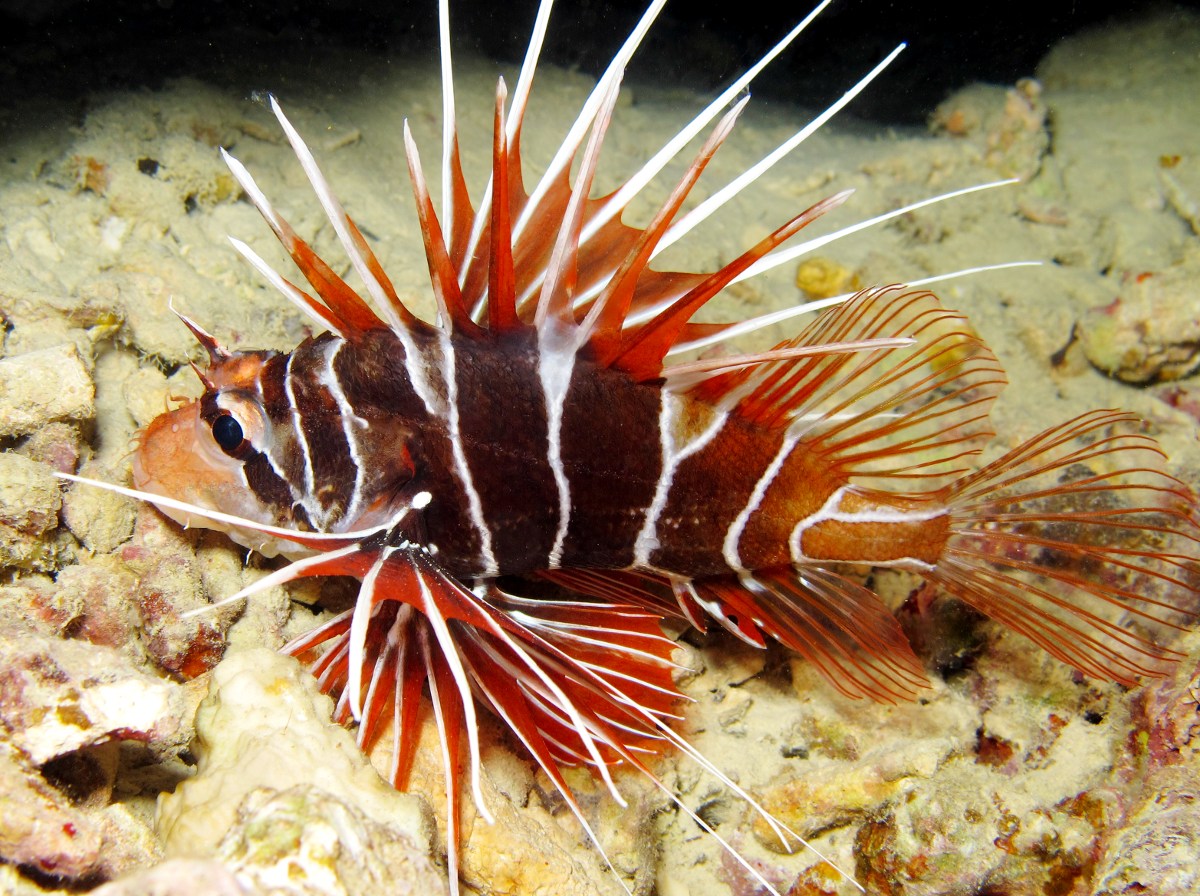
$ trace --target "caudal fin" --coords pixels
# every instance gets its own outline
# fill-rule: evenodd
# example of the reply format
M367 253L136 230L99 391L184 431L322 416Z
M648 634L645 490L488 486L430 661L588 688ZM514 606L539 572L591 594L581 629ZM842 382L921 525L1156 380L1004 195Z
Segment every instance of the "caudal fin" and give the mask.
M1125 683L1165 674L1181 656L1164 645L1172 629L1180 629L1200 616L1200 506L1193 491L1161 470L1162 452L1133 415L1115 411L1095 411L1044 432L948 489L953 531L941 560L927 576L978 610L1020 632L1058 658L1090 676Z

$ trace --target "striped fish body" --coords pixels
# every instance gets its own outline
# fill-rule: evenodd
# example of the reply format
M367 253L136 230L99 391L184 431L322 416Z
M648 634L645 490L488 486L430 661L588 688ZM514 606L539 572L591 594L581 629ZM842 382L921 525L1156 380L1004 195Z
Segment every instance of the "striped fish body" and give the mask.
M233 598L305 576L345 575L362 581L357 604L284 648L305 659L366 746L393 720L392 783L405 786L428 707L438 728L446 777L448 865L456 868L462 779L469 776L480 815L478 709L487 710L510 729L597 845L562 768L585 763L613 789L611 768L625 764L655 779L649 756L676 747L743 798L751 798L674 732L673 645L659 625L669 615L703 629L714 620L753 645L772 637L811 661L842 694L888 701L914 699L926 685L925 669L882 600L839 564L864 563L909 569L1090 675L1126 683L1167 673L1178 659L1166 636L1196 615L1200 578L1200 504L1190 489L1163 471L1159 449L1129 414L1099 410L1044 431L978 470L971 463L991 434L987 415L1005 380L997 360L962 318L928 293L888 287L839 298L793 338L769 350L705 358L696 352L778 320L778 313L727 325L691 324L692 315L734 281L789 258L781 245L850 195L842 192L801 212L717 272L657 272L650 260L746 184L741 179L682 216L688 193L733 127L753 68L622 188L601 199L589 195L625 63L662 4L655 0L590 97L543 178L527 190L520 168L520 132L550 4L544 2L514 96L498 84L489 182L473 205L459 161L448 64L442 214L435 211L415 143L405 130L409 168L438 315L432 324L410 312L278 104L272 106L364 289L353 290L284 220L240 163L227 155L231 171L304 275L309 293L284 278L241 242L237 249L323 332L288 353L227 350L198 324L183 318L208 353L203 397L155 420L142 434L132 467L136 491L182 523L220 528L241 544L294 560ZM644 230L621 223L624 204L729 102L733 102ZM747 873L774 892L752 865L731 851Z
M948 511L935 497L898 495L855 487L806 440L717 409L701 396L679 394L580 358L569 358L569 385L557 398L549 394L538 370L542 356L531 330L507 334L494 340L420 338L409 351L390 330L376 329L352 344L326 333L287 354L243 353L224 363L238 372L199 403L200 425L211 430L221 417L235 418L242 433L261 433L227 450L240 465L244 486L276 524L337 533L391 517L421 492L431 497L419 516L398 529L397 535L424 546L450 575L467 579L577 568L642 572L686 581L821 560L928 566L936 562L948 534ZM414 369L425 383L420 392L413 384ZM561 420L552 441L550 417Z

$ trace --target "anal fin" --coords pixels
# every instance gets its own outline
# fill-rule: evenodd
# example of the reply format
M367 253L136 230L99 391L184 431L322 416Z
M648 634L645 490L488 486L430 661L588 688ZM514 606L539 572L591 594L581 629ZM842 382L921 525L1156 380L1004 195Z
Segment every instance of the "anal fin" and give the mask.
M699 581L694 584L704 606L728 627L731 622L746 641L755 642L745 634L747 626L774 638L811 662L840 693L854 699L866 697L885 703L914 700L928 684L925 672L898 622L878 596L864 586L832 570L815 566L806 566L772 572Z

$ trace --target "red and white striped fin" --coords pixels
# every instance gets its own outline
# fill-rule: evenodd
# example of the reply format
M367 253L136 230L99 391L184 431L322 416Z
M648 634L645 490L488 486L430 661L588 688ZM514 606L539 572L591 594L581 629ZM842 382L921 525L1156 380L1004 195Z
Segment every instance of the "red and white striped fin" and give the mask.
M448 2L439 0L439 51L443 101L442 192L442 206L446 220L447 245L449 258L456 272L461 272L468 252L472 225L475 218L462 168L457 129L453 75L452 48Z
M593 119L588 139L579 168L575 184L571 187L563 218L558 227L545 270L533 316L534 323L540 331L546 329L548 320L556 329L574 325L573 296L576 292L580 270L580 237L585 210L599 163L600 153L615 107L620 85L619 72L609 80ZM519 217L513 232L517 239L521 223Z
M703 279L650 320L635 329L625 327L619 350L611 360L610 366L626 371L633 379L642 381L659 378L666 354L683 335L692 316L734 280L737 276L800 230L827 212L845 202L851 192L843 191L811 206L774 231L734 261Z
M702 351L761 330L796 318L813 314L844 303L859 294L855 292L803 303L732 323L720 324L695 324L666 355L668 359L682 355ZM905 284L909 289L916 290L961 278L988 272L1009 269L1041 266L1040 261L1015 261L988 265L981 265L912 280Z
M326 329L345 339L350 339L358 329L351 327L333 310L329 302L319 301L301 290L274 270L269 264L243 241L230 237L230 242L258 273L321 328Z
M472 321L459 285L457 271L448 245L434 209L416 145L406 120L403 130L409 172L416 203L432 287L438 310L438 326L464 336L477 336L480 328ZM456 143L453 154L453 164L459 165ZM461 180L461 170L458 177L450 179L456 182ZM450 190L457 193L456 188L451 185Z
M629 62L665 4L665 0L653 0L600 77L542 176L533 187L521 213L514 224L514 258L519 256L517 248L528 237L529 244L541 241L543 229L553 221L553 226L546 230L551 243L564 218L546 219L542 208L567 205L563 199L553 197L564 190L570 192L570 170L572 163L588 132L593 128L607 97L617 89ZM527 285L517 293L519 307L543 290L541 280L547 269L532 268ZM518 118L514 131L513 146L519 145L520 120ZM581 258L578 266L581 272L588 267ZM595 203L588 200L587 206L594 209Z
M729 265L711 274L654 271L649 261L743 191L859 94L900 52L902 44L806 126L682 218L676 218L686 194L730 128L741 103L728 112L649 228L630 228L619 220L623 209L823 10L825 0L610 195L594 199L588 195L624 69L664 4L662 0L650 4L591 92L543 175L527 193L521 171L520 135L552 3L542 0L508 116L504 113L505 89L499 86L493 143L493 170L478 209L473 208L463 176L456 121L448 3L439 3L443 105L441 220L435 211L411 134L405 138L431 276L443 327L477 339L553 319L555 334L541 338L542 352L571 355L585 350L592 360L626 371L637 380L658 378L667 355L692 346L696 338L721 341L762 323L753 320L725 328L692 325L689 318L728 284L912 208L983 188L956 191L860 222L782 253L774 251L798 230L849 197L846 190L806 210ZM371 305L358 296L290 230L236 160L229 159L234 174L296 260L321 299L313 299L275 273L243 246L237 248L291 301L346 338L384 322L399 335L409 356L418 357L412 331L426 325L409 314L359 231L339 203L304 142L272 98L274 110L354 268L366 286ZM573 185L570 168L582 148L584 155Z
M331 315L337 322L337 332L345 336L383 325L383 321L361 298L357 293L324 262L275 209L244 166L222 148L222 156L233 175L320 298L319 302L296 288L270 269L266 263L254 253L247 254L239 242L234 242L235 247L290 301L298 305L310 315L316 314L321 319Z
M1019 178L1007 178L973 185L939 194L902 206L809 240L782 249L769 255L743 274L738 280L744 280L791 262L818 249L858 232L887 222L917 210L982 191L1019 183Z
M674 642L663 636L658 621L669 607L662 582L652 577L603 574L594 582L572 579L570 586L583 594L605 593L605 601L533 600L489 589L477 595L444 574L420 547L385 547L383 533L394 529L400 518L369 530L333 535L285 530L129 488L59 473L60 478L97 487L269 537L286 539L317 552L262 577L228 598L195 613L207 612L307 576L357 576L363 583L357 606L289 643L286 652L311 658L311 670L323 690L336 697L335 718L344 723L360 719L359 742L365 746L382 734L387 710L392 709L394 741L390 778L400 786L410 773L422 715L422 694L428 686L439 708L444 767L457 771L460 753L452 746L465 740L475 797L482 801L478 781L478 742L471 699L489 708L506 722L557 787L591 841L604 853L563 777L561 766L582 763L591 766L621 803L610 769L623 763L637 769L715 840L769 893L779 895L763 875L656 776L644 760L670 747L680 752L759 813L788 849L809 844L777 821L745 791L671 728L679 698L672 679ZM448 838L452 868L457 856L459 774L449 774L446 794L452 825ZM654 610L636 604L652 593Z
M702 632L707 628L705 620L711 618L752 647L765 647L764 635L771 637L808 659L840 693L851 698L867 697L885 703L915 700L928 685L925 671L896 619L873 591L831 570L810 565L767 572L680 583L673 589L665 581L634 573L586 570L555 570L541 577L600 600L628 600L670 616L681 616Z
M326 563L292 564L304 574L352 574L364 580L357 606L287 645L286 652L308 659L321 688L336 698L335 717L344 722L360 718L359 742L366 747L381 734L389 706L395 719L392 782L402 789L410 770L421 718L421 692L428 689L440 737L447 792L447 846L450 868L455 868L462 833L457 822L463 755L469 764L474 800L482 816L489 817L478 783L480 760L474 707L481 704L502 719L553 783L593 844L604 853L561 770L567 765L590 765L622 806L625 802L610 773L617 765L628 765L640 772L715 838L770 893L776 892L760 873L655 776L645 761L670 747L680 750L759 812L787 846L805 842L782 826L671 728L679 695L672 678L674 643L661 633L658 614L628 603L530 599L489 587L475 594L441 572L431 558L415 546L344 549Z
M754 78L804 31L828 5L829 0L824 0L744 73L732 82L616 191L603 199L584 227L581 240L582 254L588 255L598 266L589 286L582 282L575 301L577 309L589 305L616 272L621 256L610 251L590 253L588 248L596 238L616 224L627 205L724 109L745 93ZM856 96L889 65L903 48L902 43L870 72L820 115L765 157L715 193L681 219L672 223L664 238L652 251L652 257L680 238L731 199L738 195L822 126ZM640 323L656 314L661 303L672 301L682 294L681 290L669 291L656 296L653 289L645 289L634 307ZM650 314L640 310L645 307L654 308Z
M968 469L964 459L979 452L992 433L987 419L990 406L1007 381L995 357L957 312L943 308L932 294L889 288L862 292L854 299L824 312L797 337L779 349L828 346L835 351L779 360L732 372L720 372L693 387L693 391L761 426L789 428L794 437L804 439L807 451L820 453L829 467L860 482L895 491L898 481L928 492ZM911 344L861 351L836 351L840 346L903 337Z
M609 366L620 350L623 329L641 282L648 272L648 265L669 227L709 162L731 132L738 117L748 101L748 97L735 104L718 123L677 185L642 231L619 269L614 272L593 300L587 303L572 300L572 311L587 312L580 326L579 340L588 342L590 357L599 363Z
M769 635L808 660L841 694L854 699L865 697L886 703L915 700L928 685L926 675L898 621L874 592L832 570L810 566L695 582L693 592L706 611L726 628L747 642L762 647L762 634Z
M311 151L299 133L284 114L276 99L271 96L270 105L312 187L352 266L367 288L375 309L398 335L407 334L416 324L416 319L400 300L373 253L341 205L328 181L321 171Z
M424 684L428 689L440 737L447 792L447 845L450 867L458 867L461 746L465 741L474 801L483 818L491 819L479 785L480 761L476 704L487 706L506 722L558 788L591 839L596 842L560 768L581 761L595 768L620 801L609 768L627 762L650 774L636 755L662 751L664 739L631 705L665 722L676 718L670 710L678 696L670 676L672 643L660 633L655 615L634 607L533 601L492 592L481 598L443 574L418 547L397 547L343 553L333 565L323 564L319 573L355 574L364 580L356 608L290 644L285 650L300 656L329 641L328 649L313 661L313 672L325 690L335 696L339 720L362 719L361 742L368 747L387 705L393 705L397 724L392 783L404 787L421 714L415 705Z
M737 372L745 372L764 365L820 356L902 348L915 344L916 340L911 337L886 337L817 345L785 345L767 351L738 355L699 359L672 365L664 369L663 378L667 388L681 392L711 381L716 375Z
M938 566L922 574L983 613L1024 634L1054 656L1092 677L1133 684L1138 678L1166 675L1181 655L1160 645L1163 633L1200 619L1200 524L1195 493L1162 470L1162 453L1154 441L1141 433L1142 423L1133 414L1101 409L1044 432L947 489L952 533Z
M671 584L663 579L649 574L626 571L577 568L545 570L538 573L538 577L561 587L585 596L593 601L631 604L648 609L662 617L671 617L679 615L680 609ZM695 626L702 631L704 626Z
M507 94L505 82L502 77L497 84L493 131L493 177L489 184L489 189L495 188L495 200L491 205L489 228L490 237L488 275L487 328L493 332L510 332L523 325L516 313L516 284L513 257L507 248L512 246L513 200L508 133L505 114Z

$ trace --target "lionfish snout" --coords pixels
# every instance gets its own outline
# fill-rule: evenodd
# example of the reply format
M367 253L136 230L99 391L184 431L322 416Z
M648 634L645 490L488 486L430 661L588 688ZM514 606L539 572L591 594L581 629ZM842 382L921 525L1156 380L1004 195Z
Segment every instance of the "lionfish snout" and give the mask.
M240 464L223 453L213 440L211 426L201 418L200 402L192 402L156 418L139 434L132 465L133 486L138 490L259 524L280 525L276 510L258 499L253 490L247 487ZM235 525L170 506L159 506L164 513L185 527L195 526L223 531L239 543L270 556L280 553L296 554L296 546Z

